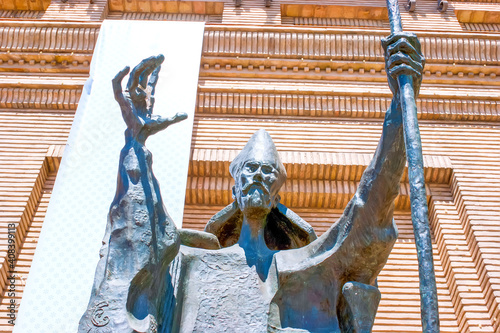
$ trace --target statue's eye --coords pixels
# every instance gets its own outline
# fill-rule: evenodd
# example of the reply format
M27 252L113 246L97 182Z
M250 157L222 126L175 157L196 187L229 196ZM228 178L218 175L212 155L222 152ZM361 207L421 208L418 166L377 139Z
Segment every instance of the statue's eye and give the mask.
M259 167L260 166L256 163L247 163L246 165L246 169L251 172L255 172Z
M261 168L262 172L266 174L270 174L274 172L274 168L272 166L268 165L263 165Z

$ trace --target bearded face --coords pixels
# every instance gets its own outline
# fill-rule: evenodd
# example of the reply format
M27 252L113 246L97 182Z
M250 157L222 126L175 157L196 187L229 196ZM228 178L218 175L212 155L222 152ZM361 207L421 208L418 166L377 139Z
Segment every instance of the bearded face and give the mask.
M242 168L235 180L235 193L236 199L240 208L245 215L249 217L259 218L267 215L276 204L278 200L278 193L281 184L278 181L278 171L275 166L270 163L260 161L250 160L243 164Z

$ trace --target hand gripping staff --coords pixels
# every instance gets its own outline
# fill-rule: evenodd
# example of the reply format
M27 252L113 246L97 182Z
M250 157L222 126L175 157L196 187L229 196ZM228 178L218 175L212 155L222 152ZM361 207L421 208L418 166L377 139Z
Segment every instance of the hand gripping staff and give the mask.
M421 310L421 317L423 333L439 333L439 315L435 275L433 261L431 237L428 216L428 210L424 179L422 147L417 117L417 111L414 93L412 75L398 75L398 81L400 92L400 97L403 119L404 135L407 157L410 188L411 214L415 238L419 267ZM402 32L402 26L398 2L397 0L386 0L392 34Z

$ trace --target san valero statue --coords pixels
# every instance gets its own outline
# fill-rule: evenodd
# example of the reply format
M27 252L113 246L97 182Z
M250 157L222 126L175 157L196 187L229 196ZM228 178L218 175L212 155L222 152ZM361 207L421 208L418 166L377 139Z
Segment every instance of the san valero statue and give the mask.
M405 152L399 91L395 78L401 73L414 76L414 91L418 94L424 61L416 35L398 32L383 40L389 85L394 96L385 117L381 138L372 160L362 176L358 189L340 218L319 239L309 224L280 203L279 191L288 176L270 135L264 130L257 131L230 165L230 172L235 182L233 189L234 202L212 217L202 232L176 228L164 207L158 183L152 171L152 157L145 144L148 137L187 117L179 113L169 119L153 114L155 88L163 56L150 57L144 60L131 71L126 91L122 92L122 80L129 72L128 66L113 78L114 93L126 124L125 143L120 155L116 195L110 207L107 225L88 308L80 320L79 332L199 332L371 332L380 297L375 280L385 264L398 235L393 218L394 200L398 194L405 163Z

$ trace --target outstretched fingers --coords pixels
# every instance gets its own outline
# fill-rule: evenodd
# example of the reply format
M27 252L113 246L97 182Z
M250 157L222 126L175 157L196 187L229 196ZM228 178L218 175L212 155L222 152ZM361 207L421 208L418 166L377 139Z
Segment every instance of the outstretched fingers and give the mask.
M158 74L161 68L161 64L162 64L165 58L162 54L161 54L156 57L156 61L152 66L145 69L141 75L140 80L140 85L145 88L147 87L145 86L151 86L154 91L154 86L155 86L158 78ZM152 85L153 80L154 81L154 85ZM148 80L149 77L149 82Z
M171 125L179 122L187 118L189 116L185 113L178 113L174 116L169 118L157 117L156 116L155 121L148 122L147 125L151 135L163 130Z
M145 69L141 74L139 80L139 84L142 88L146 88L148 85L149 84L148 79L157 68L161 66L161 63L155 62L150 66Z
M172 117L168 118L167 122L170 124L178 123L179 122L184 120L188 118L188 115L185 113L178 113Z
M155 102L155 96L154 98L155 93L155 89L158 79L160 69L161 71L161 66L159 66L155 68L155 69L151 74L150 78L149 79L147 90L150 92L149 101L148 111L151 115L153 112L153 110Z
M161 65L157 66L151 74L151 75L149 79L148 86L151 87L151 95L153 96L155 92L155 88L158 81L159 75L159 73L161 69Z
M124 77L128 74L130 70L130 66L127 66L119 72L117 74L112 80L112 85L114 93L115 98L119 103L124 100L124 97L122 91L122 81Z
M127 90L129 91L131 98L138 98L138 93L137 89L141 79L147 78L152 71L163 62L164 57L161 55L159 56L153 56L145 59L140 62L131 72L127 86Z
M149 66L154 62L156 56L152 56L150 57L142 60L139 64L134 67L130 74L130 76L127 85L127 89L130 91L134 89L138 86L140 75L145 68Z

